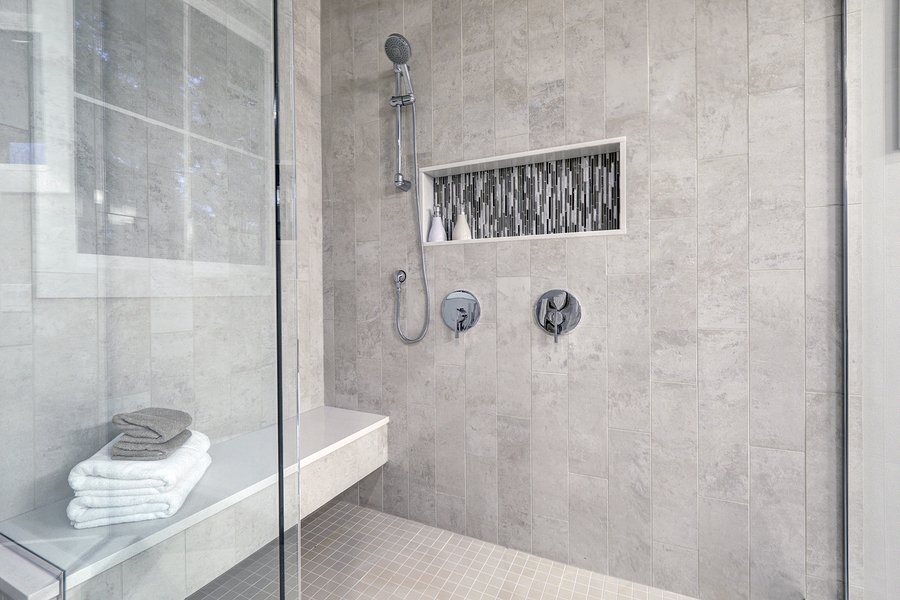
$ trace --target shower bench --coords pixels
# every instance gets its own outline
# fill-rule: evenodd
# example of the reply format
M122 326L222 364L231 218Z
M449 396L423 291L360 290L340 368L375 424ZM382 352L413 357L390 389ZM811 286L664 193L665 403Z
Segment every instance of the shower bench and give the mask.
M21 544L66 572L66 586L68 590L179 535L185 536L185 567L188 595L224 571L205 560L203 540L192 555L188 546L192 531L227 510L244 511L234 514L261 524L254 540L248 540L234 562L238 562L271 540L278 527L278 516L274 510L277 479L277 429L272 426L212 445L209 452L213 460L209 469L177 514L170 518L79 530L71 526L65 513L69 498L1 522L0 533ZM286 479L286 521L288 528L387 462L387 431L388 417L332 407L321 407L301 413L299 421L300 459L296 460L297 418L284 421L284 475ZM4 593L15 600L57 599L58 582L50 572L45 579L31 577L32 590L16 592L11 583L2 581L2 573L20 571L14 566L0 563L0 598ZM288 496L295 488L298 471L302 490L299 505ZM21 556L9 553L0 555L3 561L27 560Z

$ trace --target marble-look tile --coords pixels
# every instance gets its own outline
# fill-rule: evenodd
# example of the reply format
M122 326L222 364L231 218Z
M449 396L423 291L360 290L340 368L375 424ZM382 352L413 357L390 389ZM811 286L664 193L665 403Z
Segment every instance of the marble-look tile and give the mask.
M806 398L806 567L807 576L834 582L843 579L843 537L842 410L842 396L838 394L822 393L807 393Z
M747 108L748 84L747 3L743 1L700 0L697 4L697 69L698 153L700 158L745 154L748 140Z
M489 542L496 543L498 539L498 470L497 457L485 457L467 454L466 459L466 529L467 535Z
M749 451L749 383L748 379L749 345L748 333L744 331L712 330L700 330L699 335L699 493L705 497L744 503L749 502L749 475L748 471Z
M487 5L479 0L462 0L462 36L463 130L463 155L467 158L485 157L494 155L495 124L494 119L494 56L493 49L494 15L492 5Z
M688 0L677 0L673 2L666 2L662 0L648 0L649 15L650 53L653 58L695 48L695 2Z
M359 481L358 489L360 506L374 509L379 511L383 509L383 470L379 468L375 471Z
M601 573L608 572L608 483L606 479L570 473L568 481L569 507L569 557L566 563Z
M652 383L653 430L652 452L653 478L652 482L653 528L654 542L696 549L698 545L697 502L698 489L696 477L698 462L698 433L697 388L692 385L661 383Z
M523 240L496 242L497 266L496 268L498 277L526 277L530 275L530 242L527 239Z
M533 518L533 533L532 552L537 556L563 563L568 562L569 551L568 547L569 526L568 521L535 514Z
M610 456L609 489L609 573L616 577L649 585L652 579L652 553L651 460L651 434L611 429L609 442Z
M749 505L701 497L699 511L699 597L715 600L748 600L750 596L749 573L750 569L749 548Z
M805 127L805 193L807 206L822 206L837 205L842 202L843 185L842 80L842 45L841 18L836 16L806 23L805 28L804 103Z
M656 219L694 216L697 209L697 146L696 139L697 119L696 70L695 51L691 49L656 57L650 63L650 118L651 132L650 143L651 161L650 165L651 191L650 217Z
M126 396L149 390L151 381L150 306L150 299L106 299L101 306L101 315L103 327L103 336L101 340L101 350L104 354L106 392L108 397Z
M651 337L651 380L663 382L695 383L696 379L697 345L697 221L693 218L651 221L650 239L651 243L650 309Z
M811 391L838 392L842 391L843 361L843 303L841 295L842 267L842 209L838 206L809 208L806 212L806 275L805 279L806 311L806 390Z
M184 534L186 584L188 595L193 593L229 569L236 563L235 534L235 511L229 508L206 519L187 529Z
M466 334L465 400L466 406L466 452L479 456L496 458L497 438L497 357L496 328L493 324L485 323Z
M685 548L676 545L654 542L653 549L653 585L663 589L693 597L698 596L698 550L694 548Z
M571 292L577 297L582 306L582 324L602 326L606 324L607 304L607 290L606 271L607 251L606 238L579 237L566 239L566 268Z
M194 384L194 340L191 332L169 332L150 335L149 366L150 390L154 405L159 405L175 407L186 406L193 396Z
M278 508L277 489L274 485L253 495L234 506L235 512L235 538L237 558L242 559L248 556L278 536Z
M748 5L749 78L751 93L781 89L802 84L803 76L804 0L749 0Z
M804 327L804 273L800 271L759 271L750 274L750 444L787 450L802 450L804 446Z
M530 338L530 280L526 277L506 277L497 279L497 323L496 340L497 356L494 360L497 368L497 413L505 415L529 418L531 413L531 379L521 375L531 369L531 359L530 350Z
M607 397L606 328L583 324L568 336L570 366L568 376L568 412L569 416L568 445L568 472L605 478L608 472L607 437L608 416Z
M546 373L533 373L532 378L532 490L535 515L540 515L557 519L564 519L567 512L566 481L568 414L566 409L567 403L567 379L565 375Z
M609 120L649 113L649 89L648 12L646 2L637 5L629 0L606 0L604 3L605 13L604 51L605 67L607 133L611 132L609 125Z
M530 551L532 538L531 531L532 509L531 482L531 420L498 416L498 474L499 502L498 513L499 519L498 542L503 545L517 550Z
M438 364L436 368L436 381L435 385L436 401L436 489L441 494L464 498L465 494L465 373L462 367ZM440 507L438 513L440 521Z
M528 63L528 25L527 0L497 0L494 4L494 103L496 135L505 138L525 135L529 132L527 71Z
M630 275L615 275L609 277L608 354L608 405L609 427L649 432L651 424L650 397L650 347L649 276L645 274Z
M746 328L748 321L748 245L749 227L747 155L729 157L701 161L699 166L698 231L698 327L703 328Z
M4 367L0 372L0 395L4 400L4 408L0 413L0 426L7 434L7 449L0 456L0 469L8 478L8 482L0 488L0 519L6 519L33 509L35 500L33 475L35 458L33 451L35 442L34 413L32 379L34 375L32 349L30 345L29 346L0 347L0 362Z
M601 139L605 137L605 61L602 57L605 49L604 30L604 3L593 0L565 0L565 118L567 144Z
M0 284L27 284L32 282L32 200L29 194L3 194L4 209L0 219Z
M756 269L781 269L802 268L804 264L803 244L804 174L804 149L802 133L804 129L803 104L803 88L797 87L750 95L750 120L749 175L751 193L750 206L750 265Z
M466 530L466 511L465 498L437 492L436 499L437 526L446 530L464 535Z
M184 62L184 30L185 24L182 7L176 0L165 0L146 4L146 31L153 34L141 36L146 42L145 71L148 117L175 126L183 126L184 96L182 66ZM260 105L255 112L260 113L265 110ZM242 108L242 112L249 112L249 108Z
M123 566L120 564L89 579L85 582L66 591L66 598L69 600L122 600L123 596L123 585L122 576Z
M124 591L124 598L131 600L157 599L161 597L182 598L187 596L186 573L185 534L181 533L158 544L123 563L122 576L122 587Z
M560 70L560 58L565 56L565 43L564 0L528 0L528 55L527 70L529 113L529 135L532 148L542 148L562 145L565 141L565 72Z
M750 472L752 494L750 505L750 598L759 600L777 598L803 597L805 574L806 524L804 516L805 487L804 482L804 454L799 452L753 447L751 451Z

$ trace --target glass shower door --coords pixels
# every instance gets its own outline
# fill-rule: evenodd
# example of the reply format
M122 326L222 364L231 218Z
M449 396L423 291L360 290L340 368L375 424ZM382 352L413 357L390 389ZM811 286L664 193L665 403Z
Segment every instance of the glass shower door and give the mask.
M0 237L0 432L5 442L0 458L0 533L64 570L69 598L215 598L223 576L238 567L254 564L259 588L281 597L282 527L292 520L280 498L281 419L296 412L280 406L276 258L276 143L272 117L276 67L273 2L260 0L0 0ZM296 381L296 364L281 363L282 381Z

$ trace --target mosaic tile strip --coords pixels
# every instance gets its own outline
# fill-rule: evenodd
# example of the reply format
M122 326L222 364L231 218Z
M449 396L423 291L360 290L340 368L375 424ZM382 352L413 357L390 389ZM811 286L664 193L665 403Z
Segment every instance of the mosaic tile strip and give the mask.
M620 177L619 151L545 162L541 162L434 178L434 204L440 207L446 231L451 232L461 208L465 210L474 239L613 230L619 229Z

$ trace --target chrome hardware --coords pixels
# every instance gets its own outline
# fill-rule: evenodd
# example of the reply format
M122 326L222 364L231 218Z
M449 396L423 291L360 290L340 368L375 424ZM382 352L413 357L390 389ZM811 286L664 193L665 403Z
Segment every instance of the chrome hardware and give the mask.
M458 339L460 333L468 330L475 326L480 318L480 303L472 293L465 290L457 290L447 295L443 301L441 307L442 318L447 327L454 331L454 337Z
M581 317L581 305L577 298L569 292L559 289L553 289L544 293L535 303L535 317L537 325L543 329L547 334L554 336L554 343L558 343L560 335L566 335L579 324Z

